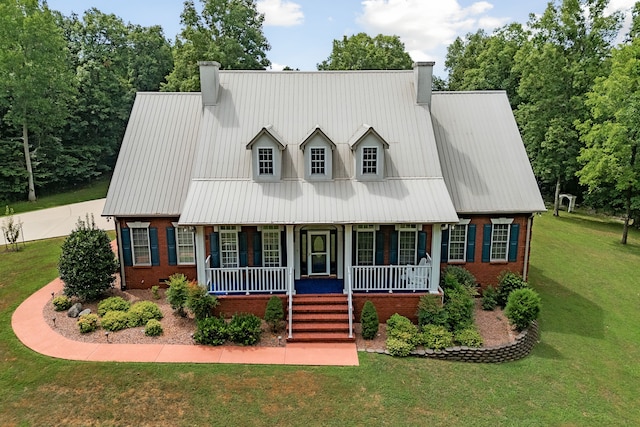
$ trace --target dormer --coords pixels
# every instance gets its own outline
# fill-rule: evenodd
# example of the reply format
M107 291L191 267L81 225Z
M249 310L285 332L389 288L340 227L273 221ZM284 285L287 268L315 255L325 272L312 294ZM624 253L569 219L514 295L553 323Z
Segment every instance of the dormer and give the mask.
M300 145L300 149L303 150L305 166L305 179L308 181L324 181L333 179L332 169L333 153L336 147L335 143L323 132L319 126L316 126L307 136Z
M389 148L388 142L378 134L373 127L363 124L348 142L354 155L355 167L355 176L358 181L371 181L384 179L385 150Z
M246 149L251 150L253 179L256 181L261 182L271 182L281 180L282 160L282 153L286 146L281 138L270 124L260 130L256 136L247 144Z

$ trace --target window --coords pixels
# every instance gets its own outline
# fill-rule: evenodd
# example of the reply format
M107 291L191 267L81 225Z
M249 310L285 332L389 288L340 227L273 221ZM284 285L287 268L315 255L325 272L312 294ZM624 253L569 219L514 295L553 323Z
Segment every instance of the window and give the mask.
M151 257L148 227L136 227L134 228L130 228L131 232L131 241L133 253L133 265L151 265Z
M279 227L262 227L262 249L263 263L264 267L280 267L281 263L280 256L280 232Z
M455 262L462 262L466 261L465 251L466 247L467 237L467 231L468 227L467 224L459 224L451 227L449 231L448 260Z
M363 147L362 156L363 156L362 161L362 174L377 174L377 147Z
M273 175L274 173L273 149L269 148L259 148L258 151L259 175Z
M239 266L238 245L238 237L237 228L234 226L220 226L220 250L221 268L235 268Z
M416 236L417 232L417 227L414 225L403 225L399 232L399 238L398 257L399 265L416 265L416 249L417 240Z
M179 265L184 264L195 264L195 254L194 233L190 227L176 227L175 230L176 237L177 261Z
M310 169L312 175L325 175L325 148L311 148L310 151L311 165Z
M493 223L492 227L490 261L507 261L508 251L510 224Z
M375 245L375 232L373 226L359 226L356 235L356 265L374 265Z

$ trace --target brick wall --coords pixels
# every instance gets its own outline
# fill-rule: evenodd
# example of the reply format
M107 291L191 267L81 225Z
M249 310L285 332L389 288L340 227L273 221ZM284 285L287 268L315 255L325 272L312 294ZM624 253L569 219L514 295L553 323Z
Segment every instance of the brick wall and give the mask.
M386 293L354 293L353 298L355 321L359 322L362 309L367 300L371 301L375 307L379 318L380 323L385 323L393 314L397 313L410 319L412 322L417 323L417 310L419 299L425 293L396 293L392 294ZM433 297L441 300L442 295L433 295Z

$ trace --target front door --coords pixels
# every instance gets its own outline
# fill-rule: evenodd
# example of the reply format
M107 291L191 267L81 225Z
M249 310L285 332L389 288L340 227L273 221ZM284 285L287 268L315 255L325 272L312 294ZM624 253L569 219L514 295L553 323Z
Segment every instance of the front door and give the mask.
M307 264L309 267L309 275L330 275L330 261L329 246L330 231L308 231L308 257Z

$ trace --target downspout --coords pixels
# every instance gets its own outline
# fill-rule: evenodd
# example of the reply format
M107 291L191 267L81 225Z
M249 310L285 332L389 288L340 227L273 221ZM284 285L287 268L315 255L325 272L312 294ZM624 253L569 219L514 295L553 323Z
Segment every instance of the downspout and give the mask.
M530 244L532 225L534 214L532 214L527 220L526 242L525 243L525 254L523 272L523 281L527 281L529 262Z
M126 281L124 260L124 256L122 246L121 226L118 218L114 217L114 221L116 226L116 240L118 251L118 256L120 267L120 283L121 290L126 290Z

